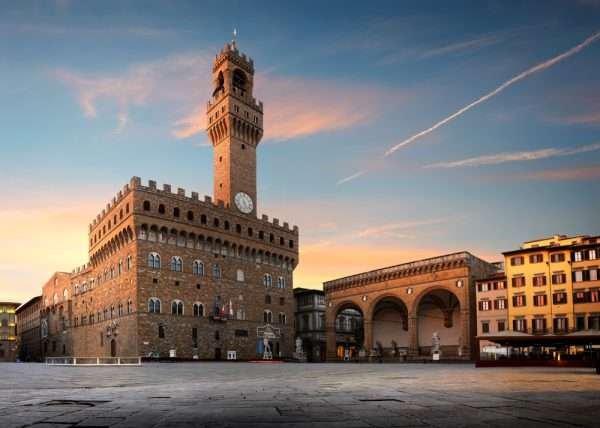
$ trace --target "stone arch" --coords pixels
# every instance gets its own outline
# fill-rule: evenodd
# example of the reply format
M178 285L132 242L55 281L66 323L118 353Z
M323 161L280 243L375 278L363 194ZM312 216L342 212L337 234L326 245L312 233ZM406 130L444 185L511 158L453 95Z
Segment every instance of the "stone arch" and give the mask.
M395 294L387 293L376 298L370 305L368 309L367 318L370 322L370 326L372 330L373 345L382 356L397 356L399 352L408 352L410 345L409 318L408 306L404 300Z
M434 335L438 333L440 348L443 357L455 357L460 355L459 349L470 339L464 337L463 323L461 309L466 303L462 301L460 294L448 286L435 286L424 290L416 297L413 306L416 319L418 350L420 355L430 355L434 341Z

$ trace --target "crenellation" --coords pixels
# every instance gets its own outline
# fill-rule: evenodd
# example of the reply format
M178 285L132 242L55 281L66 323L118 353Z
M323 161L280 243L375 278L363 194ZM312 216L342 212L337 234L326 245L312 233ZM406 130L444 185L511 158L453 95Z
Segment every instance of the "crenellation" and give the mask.
M204 198L204 202L208 204L212 204L212 198L209 196L205 196Z
M268 222L269 220L269 219L268 215L263 214L261 218L263 220L261 221Z
M152 180L149 180L148 185L148 187L152 190L156 190L157 188L156 181Z
M273 225L278 226L279 226L279 219L277 218L273 218Z
M171 189L171 185L169 184L163 184L163 191L168 193L172 193Z
M191 198L193 201L197 201L199 200L199 196L198 192L193 192L195 191L191 192Z
M186 197L186 193L185 189L181 188L178 188L177 191L177 195L179 196Z

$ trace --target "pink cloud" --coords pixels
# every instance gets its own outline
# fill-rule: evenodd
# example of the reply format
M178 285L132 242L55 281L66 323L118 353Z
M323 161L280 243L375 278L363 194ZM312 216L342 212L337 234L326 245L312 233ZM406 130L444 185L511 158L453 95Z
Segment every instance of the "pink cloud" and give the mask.
M515 178L519 179L543 181L573 181L594 180L600 178L600 165L595 165L593 166L587 166L537 171L535 172L521 174L517 174Z
M129 112L134 108L166 106L174 112L166 118L165 127L170 127L172 135L179 139L189 138L205 132L205 102L210 98L210 56L203 54L190 54L169 57L162 60L135 65L121 73L111 74L89 74L66 69L55 69L51 75L72 89L85 117L92 119L100 115L102 106L109 105L115 109L116 132L122 132L130 120ZM279 76L270 72L256 75L254 92L257 98L265 102L265 140L282 141L314 134L345 129L368 122L374 118L392 102L402 102L404 98L378 87L348 82L332 82Z

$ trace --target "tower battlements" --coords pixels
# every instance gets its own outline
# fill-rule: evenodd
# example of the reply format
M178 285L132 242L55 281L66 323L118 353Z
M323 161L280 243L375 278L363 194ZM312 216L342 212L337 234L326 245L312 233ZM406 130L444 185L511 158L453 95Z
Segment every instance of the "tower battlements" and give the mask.
M176 192L173 192L173 187L169 184L163 184L160 187L155 180L148 180L146 185L143 184L141 178L134 176L130 180L117 194L96 217L89 226L90 231L102 222L111 212L127 195L130 191L145 191L179 199L183 201L192 203L209 210L217 208L226 210L224 202L220 200L214 201L212 197L205 195L202 199L196 191L189 192L182 188L177 188ZM268 215L264 215L254 220L271 228L272 227L299 235L299 229L297 225L290 226L288 222L282 222L277 218L270 219Z
M213 66L213 72L215 72L224 62L229 61L244 69L246 71L251 74L254 74L254 63L253 59L240 52L239 51L234 43L226 43L220 52L215 56L215 60Z

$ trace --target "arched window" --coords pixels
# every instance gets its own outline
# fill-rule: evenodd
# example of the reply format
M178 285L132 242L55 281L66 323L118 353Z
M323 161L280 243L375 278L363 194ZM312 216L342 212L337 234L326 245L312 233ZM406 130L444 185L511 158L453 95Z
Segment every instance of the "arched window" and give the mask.
M164 338L165 336L165 330L163 325L159 325L158 328L158 337L160 338Z
M272 286L272 276L269 274L264 274L263 279L263 285L267 288L273 287Z
M80 288L78 284L76 284L75 287L75 295L78 295L80 292Z
M272 300L270 295L266 294L268 295L265 295L265 304L271 304Z
M240 269L237 269L236 276L236 280L239 282L244 282L245 280L245 278L244 271Z
M214 218L213 221L214 228L215 227L219 227L220 223L218 218Z
M269 310L264 310L263 314L263 318L264 322L268 324L272 323L272 312Z
M111 266L110 269L110 279L113 279L115 276L115 271L114 266Z
M133 304L131 299L130 298L127 302L127 313L130 314L133 312Z
M158 212L161 214L165 214L165 208L164 204L160 204L158 208Z
M132 265L132 259L131 255L128 255L126 261L126 269L129 271L131 269Z
M63 300L64 302L68 301L69 297L69 294L67 289L64 289L63 292Z
M194 303L193 308L193 313L194 317L203 317L204 315L204 307L202 303Z
M173 213L174 217L180 217L180 209L177 207L176 207L173 209Z
M194 215L192 211L188 211L187 214L187 218L189 221L193 221L194 219Z
M148 267L155 269L160 269L161 265L160 256L158 253L154 252L148 254Z
M110 309L110 318L113 319L115 315L115 308L113 304Z
M285 289L285 279L283 277L279 276L277 280L277 288L283 289L284 287Z
M201 216L201 224L207 224L207 216L203 214Z
M171 258L171 270L177 272L182 272L182 261L181 257L175 256Z
M143 204L143 210L146 211L150 211L150 202L148 201L144 201Z
M121 275L123 270L122 271L123 265L122 260L119 260L118 265L118 271L117 269L118 275Z
M193 274L199 276L203 276L204 274L204 264L199 260L195 260L193 263Z
M148 312L151 313L161 313L161 303L159 299L157 298L150 298L148 302Z
M221 269L219 265L218 264L214 264L213 267L213 278L218 279L222 278L221 277Z
M123 304L121 303L119 303L118 308L118 317L123 316Z
M181 316L184 314L184 306L182 301L178 300L174 300L172 303L171 311L172 309L172 315Z
M287 318L285 313L279 313L279 315L278 320L280 324L286 324L287 322Z

